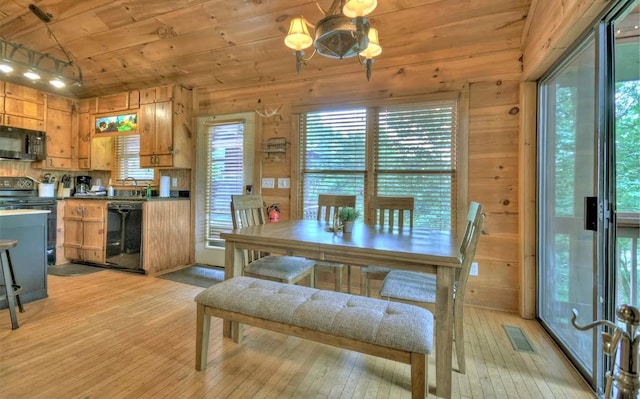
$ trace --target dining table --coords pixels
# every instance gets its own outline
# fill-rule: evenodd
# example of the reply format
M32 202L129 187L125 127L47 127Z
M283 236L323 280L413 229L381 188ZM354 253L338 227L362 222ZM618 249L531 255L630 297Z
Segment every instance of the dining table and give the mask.
M451 398L453 327L453 295L455 270L461 266L459 249L454 232L416 227L398 229L361 223L356 223L351 233L335 232L325 221L305 220L286 220L222 232L219 236L225 240L225 279L241 275L245 264L244 251L248 249L262 251L274 254L305 257L311 259L343 263L354 266L383 265L392 268L436 274L436 293L435 316L437 323L435 335L436 393L439 397ZM224 336L231 336L231 322L225 321Z

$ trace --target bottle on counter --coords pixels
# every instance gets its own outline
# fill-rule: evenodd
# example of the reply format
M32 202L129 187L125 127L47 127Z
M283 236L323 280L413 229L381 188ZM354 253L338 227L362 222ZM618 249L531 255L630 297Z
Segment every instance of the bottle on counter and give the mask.
M107 197L113 197L114 195L114 189L112 185L112 181L113 180L109 179L109 183L107 195L109 196Z
M146 195L148 198L151 197L151 184L149 183L147 183L146 190Z

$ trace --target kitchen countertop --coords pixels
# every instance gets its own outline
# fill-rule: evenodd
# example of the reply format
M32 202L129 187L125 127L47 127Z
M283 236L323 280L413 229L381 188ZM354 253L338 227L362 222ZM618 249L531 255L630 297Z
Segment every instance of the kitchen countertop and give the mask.
M9 210L0 210L0 217L5 216L31 215L34 214L50 213L51 212L47 210L27 209L13 209Z

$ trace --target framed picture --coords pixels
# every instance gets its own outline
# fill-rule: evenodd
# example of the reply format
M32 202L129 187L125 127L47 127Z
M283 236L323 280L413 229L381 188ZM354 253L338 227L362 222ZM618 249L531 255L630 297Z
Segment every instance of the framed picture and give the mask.
M95 130L96 134L107 133L134 133L138 131L137 122L137 113L130 113L114 115L100 116L95 116Z

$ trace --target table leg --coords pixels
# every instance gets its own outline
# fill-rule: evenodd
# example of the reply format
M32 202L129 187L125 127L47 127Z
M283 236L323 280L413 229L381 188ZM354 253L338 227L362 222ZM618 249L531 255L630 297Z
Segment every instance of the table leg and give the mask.
M227 239L225 242L225 279L229 279L236 276L242 276L242 274L244 263L244 254L242 249L236 247L235 242ZM240 327L238 323L227 320L223 320L223 336L226 337L232 338L232 334L235 328L237 331L237 336L240 336Z
M435 341L436 353L436 392L438 397L447 398L451 398L452 364L453 317L453 300L454 268L448 267L438 267L437 272L436 295L436 308L435 316L437 325Z

